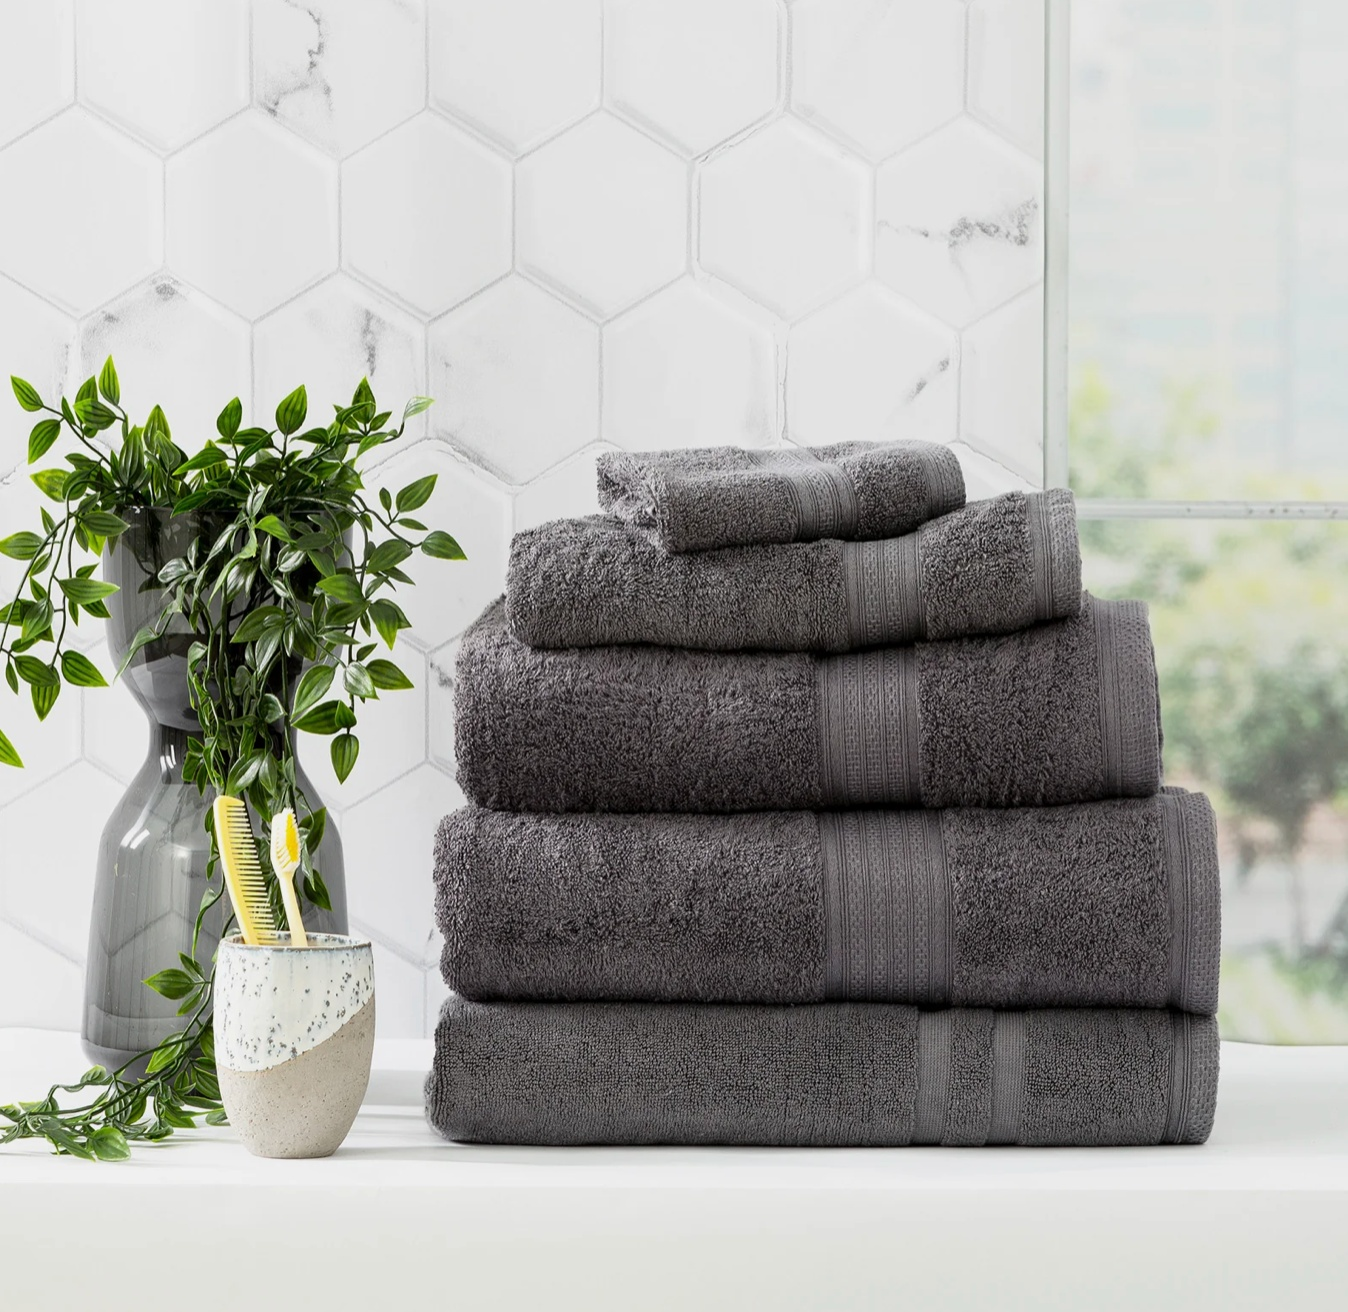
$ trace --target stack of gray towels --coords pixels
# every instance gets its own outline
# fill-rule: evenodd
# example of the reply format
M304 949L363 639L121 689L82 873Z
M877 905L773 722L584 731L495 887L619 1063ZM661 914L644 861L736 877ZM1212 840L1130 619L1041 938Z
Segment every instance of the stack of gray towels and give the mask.
M942 445L844 443L807 452L719 449L600 457L601 515L547 524L515 536L506 593L465 635L455 677L459 782L472 804L445 819L436 838L436 899L448 986L426 1098L432 1125L452 1140L528 1144L1081 1145L1200 1143L1209 1135L1216 1100L1219 891L1213 810L1203 795L1163 786L1156 671L1145 606L1083 594L1074 504L1070 492L1014 493L968 504L956 457Z

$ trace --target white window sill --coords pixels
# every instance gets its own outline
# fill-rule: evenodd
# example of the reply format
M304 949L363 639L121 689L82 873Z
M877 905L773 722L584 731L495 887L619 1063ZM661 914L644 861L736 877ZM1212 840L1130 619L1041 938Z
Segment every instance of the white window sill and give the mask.
M250 1158L226 1130L187 1133L114 1166L56 1159L40 1144L0 1149L0 1304L17 1312L81 1306L160 1308L187 1297L195 1309L280 1306L286 1290L326 1291L315 1307L392 1309L400 1306L624 1309L671 1307L1046 1309L1344 1307L1348 1283L1348 1048L1272 1048L1225 1044L1216 1129L1205 1147L1107 1150L941 1149L869 1150L577 1149L494 1148L443 1144L425 1125L419 1092L430 1043L380 1043L369 1099L342 1151L323 1162L272 1162ZM83 1066L75 1035L0 1029L0 1099L30 1097Z

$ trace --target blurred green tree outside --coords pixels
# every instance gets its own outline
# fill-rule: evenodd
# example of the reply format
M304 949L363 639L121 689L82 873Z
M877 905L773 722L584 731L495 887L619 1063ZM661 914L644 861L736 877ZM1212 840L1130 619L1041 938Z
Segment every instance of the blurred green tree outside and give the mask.
M1140 597L1150 604L1162 704L1166 779L1209 792L1218 813L1223 862L1224 930L1221 1021L1224 1037L1269 1042L1348 1042L1348 523L1327 520L1083 519L1081 529L1085 586L1098 595ZM1220 425L1195 388L1168 390L1161 429L1147 441L1122 431L1118 408L1098 370L1081 369L1071 399L1071 481L1078 498L1184 499ZM1246 474L1226 460L1221 480L1254 500L1271 495L1257 473ZM1310 500L1324 495L1306 478L1300 494Z

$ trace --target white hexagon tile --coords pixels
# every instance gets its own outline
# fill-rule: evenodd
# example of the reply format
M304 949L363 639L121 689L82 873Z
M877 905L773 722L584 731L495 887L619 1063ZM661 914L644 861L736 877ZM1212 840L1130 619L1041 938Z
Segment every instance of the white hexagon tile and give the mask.
M12 53L0 93L0 363L54 397L114 354L133 410L164 404L180 443L197 447L232 394L260 419L303 380L316 417L366 375L389 406L424 392L437 401L366 480L396 487L434 471L440 482L423 518L456 534L467 561L412 560L418 587L399 597L413 624L396 651L417 688L373 703L361 724L362 760L338 787L322 739L305 740L303 757L345 838L353 922L377 943L381 1035L427 1034L442 995L431 915L431 843L438 818L464 801L454 781L453 664L463 630L503 588L511 532L597 509L593 463L601 449L925 436L952 442L976 495L1041 481L1043 0L94 0L0 4L0 47ZM22 746L29 768L0 775L0 1022L76 1028L95 842L104 819L149 742L144 716L125 688L64 692L45 725L0 688L0 719ZM29 417L11 408L0 428L0 531L35 521L39 496L25 469ZM66 852L40 884L16 879L59 819ZM103 635L82 626L77 645L107 669ZM22 567L0 558L0 589L17 585ZM72 790L81 794L80 820L66 824Z

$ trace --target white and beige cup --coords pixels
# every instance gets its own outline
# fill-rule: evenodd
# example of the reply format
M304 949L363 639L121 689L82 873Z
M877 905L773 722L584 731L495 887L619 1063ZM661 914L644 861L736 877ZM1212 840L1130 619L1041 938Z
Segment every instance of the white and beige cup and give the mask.
M254 1155L277 1158L323 1157L332 1154L347 1136L368 1087L374 1041L375 1017L373 953L370 942L342 935L310 934L308 948L291 948L284 933L277 945L249 946L236 934L220 943L214 994L215 1055L222 1100L230 1122Z

